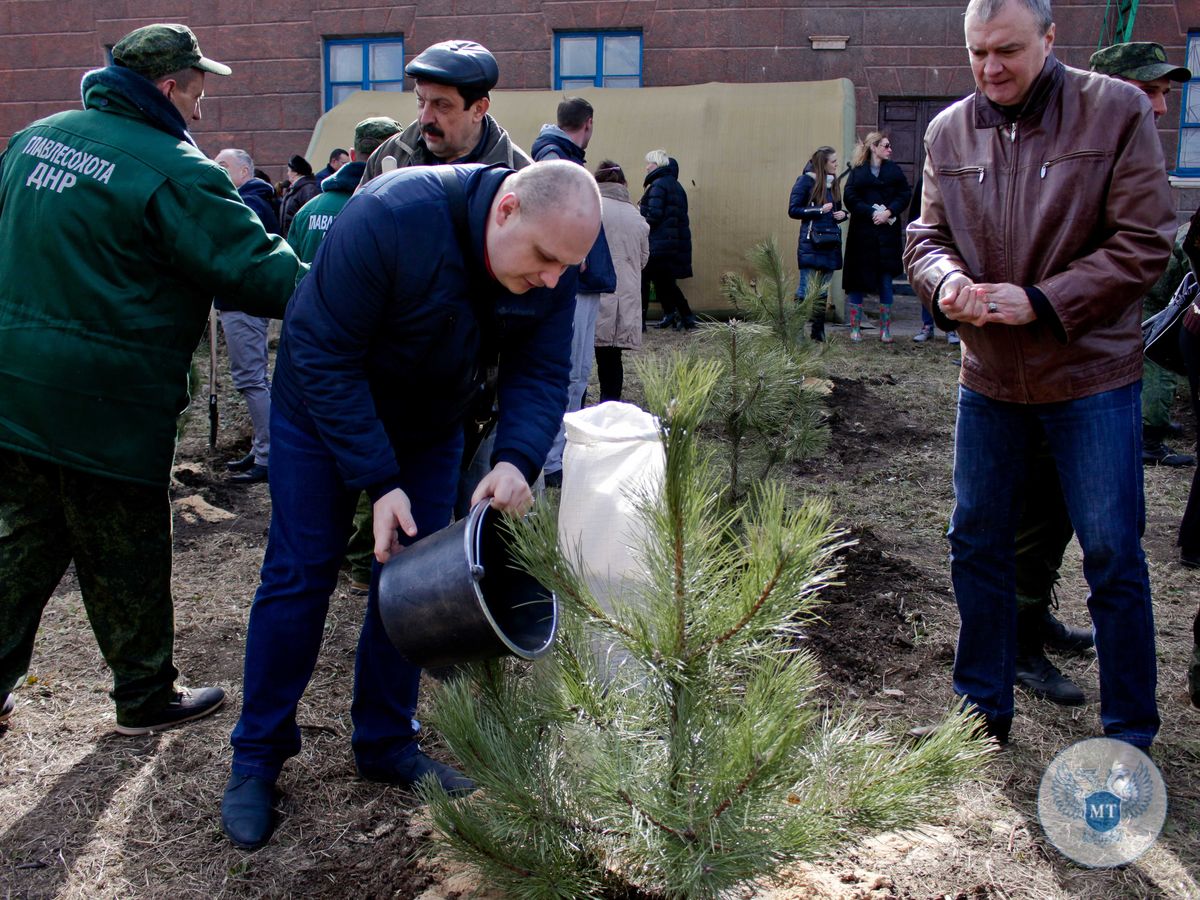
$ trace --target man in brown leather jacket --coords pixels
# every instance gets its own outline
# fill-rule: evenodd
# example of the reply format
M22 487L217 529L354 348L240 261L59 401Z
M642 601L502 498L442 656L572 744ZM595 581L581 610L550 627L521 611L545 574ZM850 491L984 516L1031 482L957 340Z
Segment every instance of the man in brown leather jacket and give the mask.
M1016 621L1014 573L1014 535L1029 458L1044 433L1059 472L1068 510L1083 550L1100 672L1101 718L1105 734L1147 748L1158 731L1153 627L1148 576L1140 536L1144 527L1140 415L1141 342L1140 299L1164 268L1170 252L1174 215L1150 103L1136 86L1065 67L1052 55L1055 32L1047 0L971 0L965 15L966 42L978 91L939 114L927 130L922 217L909 226L905 263L911 282L942 328L959 328L964 348L956 432L954 478L956 504L950 528L951 572L961 619L953 689L982 716L991 735L1006 741L1012 720Z

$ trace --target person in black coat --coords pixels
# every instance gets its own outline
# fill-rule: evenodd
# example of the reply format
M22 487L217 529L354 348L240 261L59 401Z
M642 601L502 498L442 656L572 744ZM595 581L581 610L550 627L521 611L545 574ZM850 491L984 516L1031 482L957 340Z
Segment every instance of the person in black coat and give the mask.
M850 215L843 281L846 290L852 341L861 340L862 302L864 293L878 293L880 301L880 339L891 344L891 307L893 300L892 277L903 272L902 258L903 240L901 218L908 206L911 194L910 187L900 167L890 161L892 144L883 132L871 132L856 148L844 192L845 206Z
M820 279L821 295L814 301L811 316L811 339L824 342L824 328L828 285L834 271L842 268L841 230L838 224L846 219L837 174L838 159L836 149L824 145L816 150L792 189L789 205L789 217L802 221L797 250L799 280L796 295L798 301L805 300L812 279ZM824 173L819 181L817 173Z
M320 187L313 173L311 166L303 156L295 155L288 161L287 176L290 183L282 196L280 204L280 228L283 235L287 235L292 220L301 207L320 192Z
M645 190L639 205L640 211L650 226L649 242L650 257L642 277L643 322L649 302L650 286L653 282L656 297L663 309L664 317L656 326L660 328L693 329L696 325L696 318L677 283L677 279L692 277L692 259L691 236L686 193L678 180L678 163L663 150L653 150L646 155L647 164L644 185Z

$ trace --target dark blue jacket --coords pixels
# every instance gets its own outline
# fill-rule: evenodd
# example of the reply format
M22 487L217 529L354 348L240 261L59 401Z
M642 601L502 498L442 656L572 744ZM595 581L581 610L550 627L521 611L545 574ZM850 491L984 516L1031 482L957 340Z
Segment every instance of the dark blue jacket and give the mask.
M611 293L616 291L616 271L602 226L596 242L588 253L583 271L578 273L578 291L582 293ZM585 166L585 151L576 144L557 126L546 124L532 146L531 157L535 162L550 159L561 159Z
M834 209L828 213L821 213L822 204L812 205L812 194L815 184L811 162L795 184L790 195L789 216L801 221L797 252L798 267L802 269L818 269L826 271L836 271L842 268L841 231L832 213L841 209L841 203L834 201L832 188L825 188L825 202L834 202ZM817 247L818 236L823 236L826 241L837 241L836 245Z
M272 201L275 195L273 186L262 180L252 177L236 189L244 203L255 213L265 229L270 234L279 234L279 220ZM221 297L215 297L213 304L216 309L224 311L240 308Z
M323 240L309 275L302 280L287 310L274 380L273 401L294 423L313 426L333 455L347 487L366 489L374 500L398 485L399 468L392 446L428 447L446 440L462 427L464 416L478 390L481 341L485 337L499 347L498 428L492 462L510 461L530 480L541 467L566 408L576 283L569 270L554 288L512 295L485 272L484 231L490 205L509 168L455 165L466 194L471 245L465 254L456 236L451 211L437 169L409 166L374 178L351 198Z
M686 193L678 180L678 162L671 157L667 165L656 168L646 176L644 183L645 190L639 205L642 214L650 226L649 244L650 256L649 266L666 268L676 278L688 278L692 276L692 258L691 235Z

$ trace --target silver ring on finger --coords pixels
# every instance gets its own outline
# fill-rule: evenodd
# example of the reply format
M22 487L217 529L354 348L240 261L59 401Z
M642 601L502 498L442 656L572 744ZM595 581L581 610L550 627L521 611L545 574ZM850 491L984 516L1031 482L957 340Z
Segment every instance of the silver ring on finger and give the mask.
M988 312L993 314L998 312L998 305L993 301L988 303Z

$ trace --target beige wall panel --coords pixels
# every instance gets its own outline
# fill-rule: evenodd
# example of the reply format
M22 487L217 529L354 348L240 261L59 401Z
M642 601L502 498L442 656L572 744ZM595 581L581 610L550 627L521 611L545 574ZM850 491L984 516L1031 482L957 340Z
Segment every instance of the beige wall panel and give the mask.
M755 84L716 84L624 90L595 90L579 92L595 107L595 133L586 154L590 167L607 157L624 166L635 202L641 195L645 153L659 147L679 161L681 182L688 193L693 242L694 277L680 283L692 306L699 311L724 309L719 287L722 272L745 268L744 254L759 240L774 234L794 276L798 224L787 217L788 198L793 184L817 145L832 144L845 162L849 158L855 131L854 87L847 78L819 82ZM333 147L350 147L354 123L370 115L390 115L407 124L416 116L413 93L358 92L321 117L316 126L305 157L315 162L325 160ZM520 147L529 150L542 124L553 121L561 93L549 91L494 92L490 111ZM834 291L840 308L840 277Z

